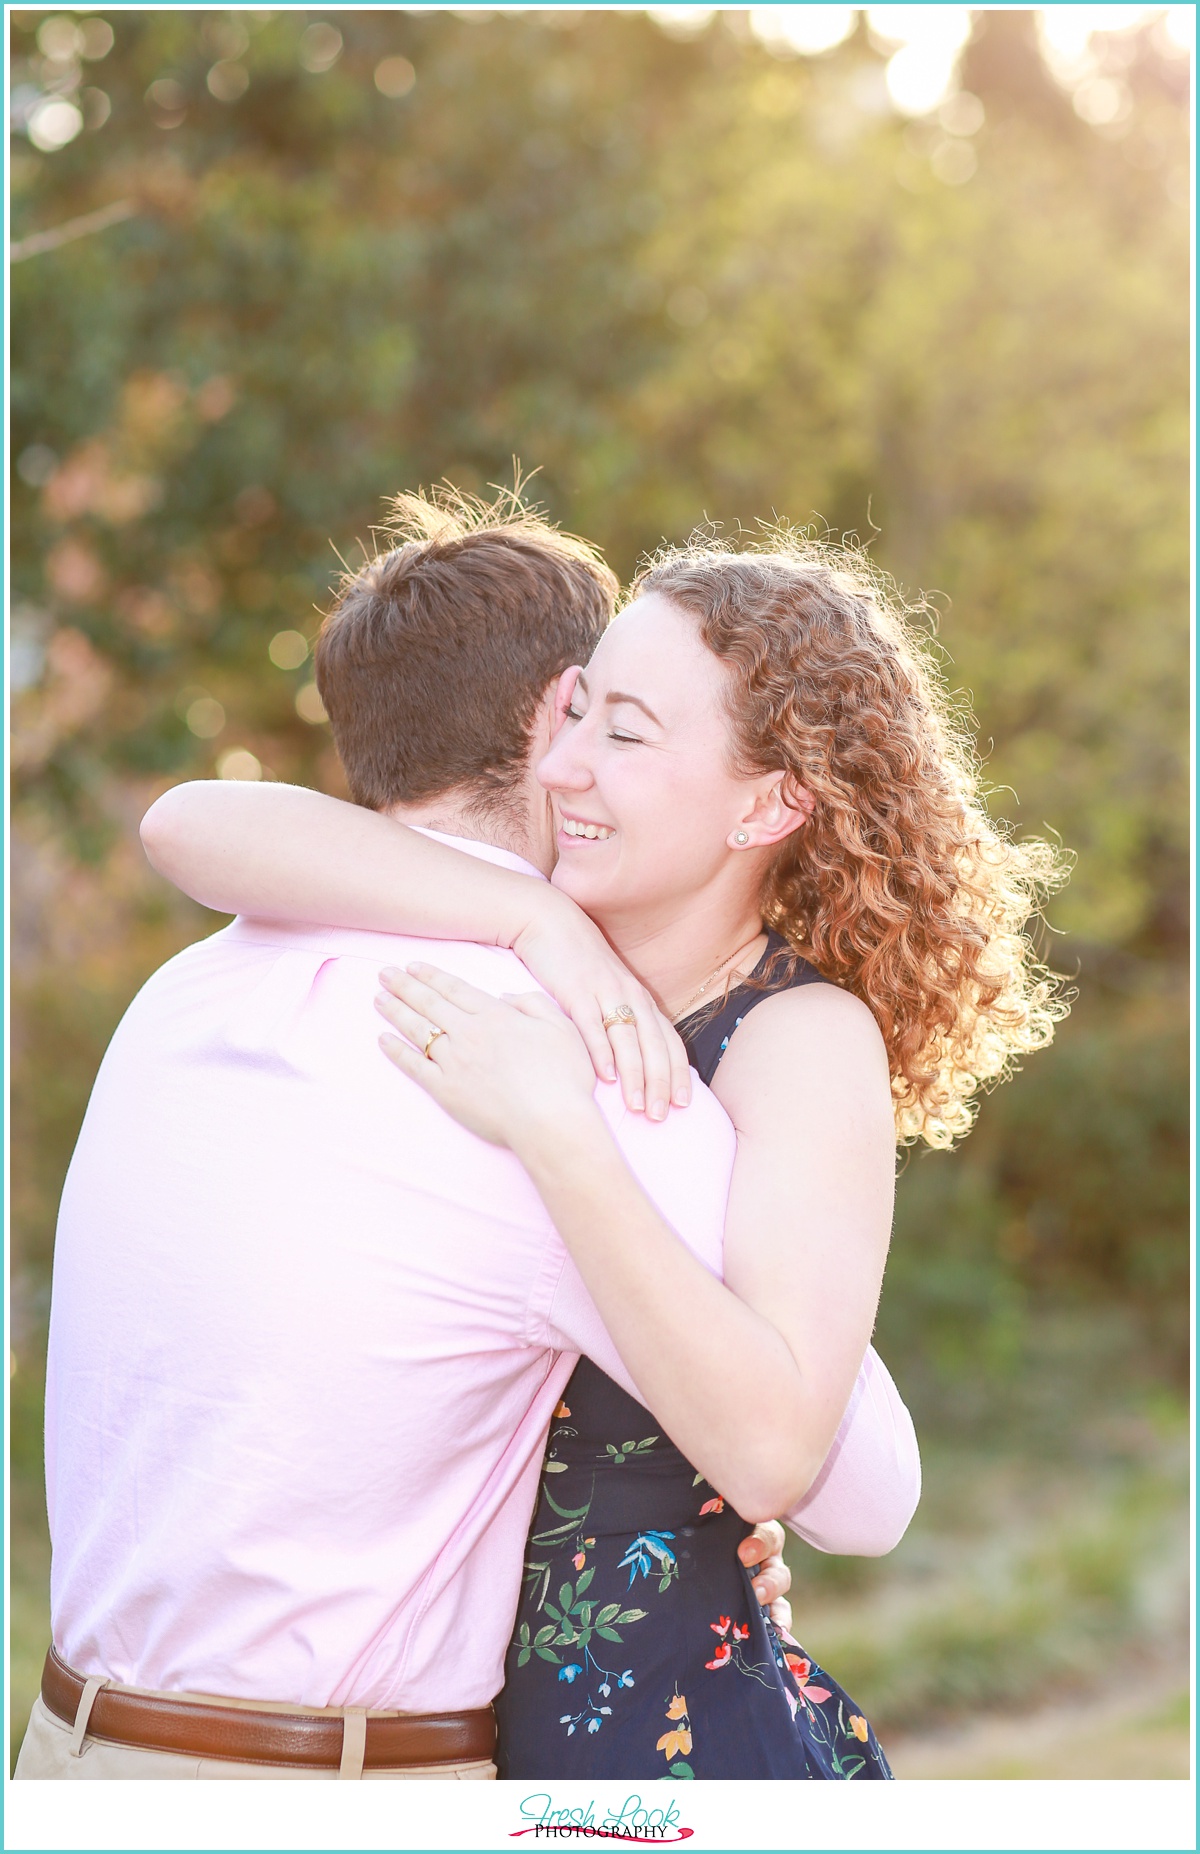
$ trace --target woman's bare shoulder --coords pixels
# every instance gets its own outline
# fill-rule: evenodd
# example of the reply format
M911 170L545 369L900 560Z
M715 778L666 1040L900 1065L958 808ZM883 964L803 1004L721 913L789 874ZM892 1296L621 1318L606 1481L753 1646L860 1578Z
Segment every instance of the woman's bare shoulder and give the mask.
M868 1006L852 994L831 983L814 983L783 990L756 1004L738 1025L713 1079L713 1091L743 1125L746 1113L769 1102L778 1110L802 1098L808 1107L823 1090L839 1096L845 1086L877 1097L890 1111L891 1091L885 1045L878 1024Z
M763 1054L771 1050L794 1051L798 1042L808 1047L831 1038L860 1040L864 1047L883 1049L883 1039L873 1013L861 999L839 986L827 982L811 983L783 989L757 1003L742 1019L732 1037L725 1061L739 1049Z

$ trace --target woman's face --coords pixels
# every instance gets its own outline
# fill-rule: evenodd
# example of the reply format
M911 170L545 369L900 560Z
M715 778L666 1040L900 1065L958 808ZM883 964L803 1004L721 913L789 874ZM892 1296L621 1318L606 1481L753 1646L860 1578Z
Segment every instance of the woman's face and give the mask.
M598 921L670 908L729 878L734 857L749 889L757 886L762 859L730 846L731 835L741 826L764 782L731 771L731 732L724 705L728 671L701 641L696 621L661 595L651 593L634 601L612 622L572 690L565 718L536 774L553 798L558 859L552 881Z

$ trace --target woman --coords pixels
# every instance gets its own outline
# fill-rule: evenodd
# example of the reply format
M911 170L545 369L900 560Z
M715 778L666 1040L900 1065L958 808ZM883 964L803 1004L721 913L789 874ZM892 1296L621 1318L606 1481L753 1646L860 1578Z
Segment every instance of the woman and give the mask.
M542 997L497 1002L429 968L386 975L387 1054L470 1128L516 1152L538 1187L662 1436L646 1436L643 1407L584 1365L565 1396L531 1543L531 1582L510 1659L501 1713L504 1775L879 1778L891 1774L866 1722L845 1694L768 1628L734 1553L738 1521L787 1510L823 1462L868 1340L886 1254L896 1136L945 1146L970 1126L972 1095L1020 1054L1048 1042L1058 1010L1021 934L1052 852L1005 842L977 804L971 771L945 723L933 674L857 560L783 541L744 555L699 545L652 564L584 671L563 678L563 724L539 770L560 820L556 890L576 900L684 1032L739 1134L721 1283L684 1249L627 1172L592 1099L592 1069L575 1029ZM511 917L520 875L472 863L478 918ZM636 1035L615 997L596 990L571 1008L588 1039L602 1011L616 1048ZM436 933L437 885L424 885L418 917L399 922L391 895L374 925ZM269 858L273 826L254 851Z

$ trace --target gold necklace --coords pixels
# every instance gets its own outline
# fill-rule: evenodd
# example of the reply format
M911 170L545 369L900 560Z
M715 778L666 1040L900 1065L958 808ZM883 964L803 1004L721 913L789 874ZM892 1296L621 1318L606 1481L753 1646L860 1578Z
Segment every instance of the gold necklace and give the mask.
M761 935L762 931L761 926L751 939L741 945L716 968L705 980L698 990L689 996L675 1014L676 1021L682 1017L689 1007L698 1001L718 977L738 960Z

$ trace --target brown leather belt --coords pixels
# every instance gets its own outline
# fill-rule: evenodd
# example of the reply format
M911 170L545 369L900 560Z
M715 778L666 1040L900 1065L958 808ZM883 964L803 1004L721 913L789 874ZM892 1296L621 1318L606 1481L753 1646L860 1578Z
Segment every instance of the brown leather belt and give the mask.
M138 1693L122 1686L108 1685L96 1692L87 1726L87 1736L111 1743L202 1758L269 1765L338 1768L343 1756L344 1716L336 1710L325 1714L266 1710ZM491 1707L467 1711L424 1715L378 1712L365 1714L365 1769L414 1767L492 1759L497 1731ZM47 1709L66 1724L74 1726L86 1680L70 1668L51 1646L42 1672L41 1695Z

